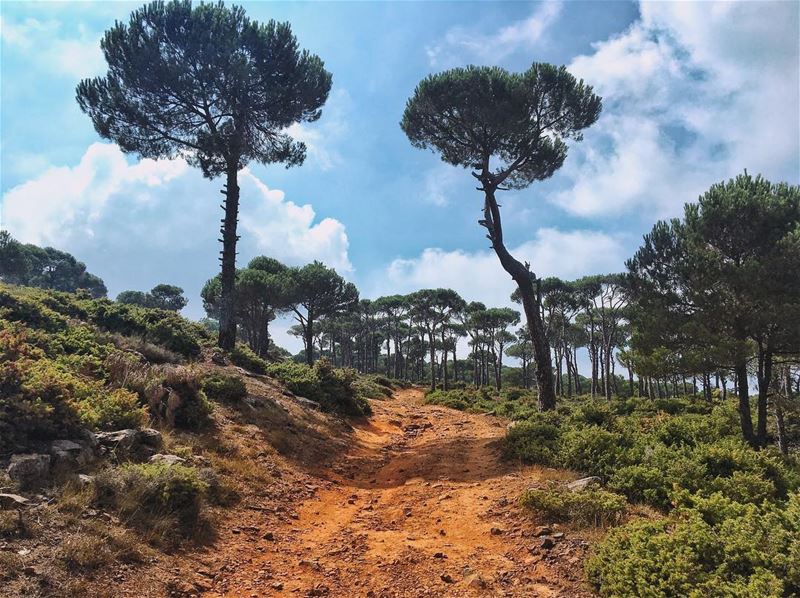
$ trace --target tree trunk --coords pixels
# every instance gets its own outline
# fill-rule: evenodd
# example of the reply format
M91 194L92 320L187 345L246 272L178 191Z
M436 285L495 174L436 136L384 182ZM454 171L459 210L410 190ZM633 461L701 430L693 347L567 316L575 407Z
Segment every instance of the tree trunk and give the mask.
M739 401L739 410L741 427L744 440L753 446L755 442L753 431L752 417L750 409L748 380L746 365L746 361L742 360L736 367L737 381L737 390Z
M239 191L236 165L228 167L225 187L224 216L221 229L223 249L221 255L221 283L220 312L218 345L225 350L232 350L235 346L236 336L235 303L236 254L238 211L239 205Z
M550 350L539 309L539 301L533 286L533 276L528 267L514 258L504 246L500 212L494 196L495 184L489 179L490 175L484 171L482 182L485 195L484 220L482 224L487 228L493 248L506 272L514 279L518 286L533 346L536 364L536 374L539 393L539 407L542 411L555 409L556 403Z
M306 361L307 365L312 366L313 364L313 314L311 310L309 310L307 315L305 329L304 327L305 339L305 343Z
M430 361L431 379L430 381L431 391L436 391L436 378L435 355L435 351L434 334L432 330L429 330L430 352Z
M773 358L770 341L768 339L766 347L762 349L762 343L758 343L759 348L758 361L758 386L757 413L757 427L756 438L757 444L761 447L765 447L767 440L767 426L768 396L770 384L772 380Z

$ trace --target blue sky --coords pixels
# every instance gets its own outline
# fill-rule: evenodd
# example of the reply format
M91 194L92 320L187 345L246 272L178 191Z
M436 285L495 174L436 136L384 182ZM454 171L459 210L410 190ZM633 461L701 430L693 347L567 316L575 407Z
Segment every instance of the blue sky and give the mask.
M604 113L582 142L573 146L564 168L550 180L502 198L508 244L540 274L571 277L620 269L657 218L675 216L711 184L747 170L794 184L800 182L799 3L479 2L351 2L291 3L243 2L251 18L289 20L302 46L322 56L335 84L320 121L292 129L309 147L308 160L298 169L252 164L242 175L241 264L263 252L295 265L319 258L356 282L365 297L431 286L452 286L470 300L506 304L511 288L476 222L482 202L467 172L443 164L435 155L412 148L398 126L406 99L419 79L430 73L465 64L494 64L520 71L536 60L562 64L594 86L604 99ZM116 20L125 20L137 2L70 3L0 2L0 102L0 190L3 202L2 225L21 240L69 250L106 281L112 296L124 289L147 289L160 282L177 283L187 290L189 317L202 316L198 290L217 268L220 181L208 181L180 161L140 162L100 139L74 101L74 87L81 78L105 73L98 38Z

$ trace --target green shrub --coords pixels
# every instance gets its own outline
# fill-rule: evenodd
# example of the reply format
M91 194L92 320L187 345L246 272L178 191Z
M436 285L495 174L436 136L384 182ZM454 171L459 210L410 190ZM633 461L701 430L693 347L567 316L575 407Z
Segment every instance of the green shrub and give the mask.
M796 595L800 588L800 547L800 497L793 495L787 505L742 505L716 494L708 498L693 498L690 506L680 507L668 518L656 521L637 521L613 530L594 550L586 565L588 580L602 596L704 597L709 596L775 597Z
M114 430L126 428L137 428L145 425L148 420L146 407L141 405L137 394L120 388L100 392L90 400L85 400L78 403L77 412L83 424L91 428L110 430Z
M232 363L249 371L254 373L263 375L269 372L269 365L266 361L259 357L248 347L244 345L237 345L230 351L229 355Z
M593 400L583 404L572 413L572 420L579 424L588 425L592 425L608 429L610 430L616 420L616 417L610 405L606 402L602 402Z
M192 430L197 430L208 424L213 407L207 398L201 387L202 383L198 373L187 367L180 366L166 369L162 383L170 392L163 396L162 414L167 416L176 427ZM170 399L173 392L179 398L178 405L174 410L170 412Z
M357 372L350 368L335 369L329 360L322 358L317 361L314 366L314 372L319 381L321 392L321 403L324 409L352 416L362 416L371 414L372 410L367 400L358 394L354 386L357 376Z
M269 365L268 373L276 378L289 390L293 393L318 402L323 410L354 416L370 415L371 409L367 399L358 392L357 383L358 376L355 370L348 368L334 368L328 359L322 358L317 361L313 368L293 361L287 360Z
M290 391L295 394L317 401L321 400L321 392L320 381L312 367L289 360L279 362L268 365L267 374L276 378Z
M521 421L508 430L505 441L505 453L508 458L517 459L525 462L551 466L558 465L558 446L561 433L559 427L550 423L535 421Z
M611 476L609 482L609 488L626 496L633 502L645 503L662 508L668 508L670 504L670 493L672 488L665 471L651 466L638 464L620 467Z
M239 401L247 397L247 389L243 380L238 376L222 374L212 374L204 378L202 382L202 388L208 398L217 402L227 401L234 402Z
M118 468L105 470L95 477L95 498L99 505L114 509L123 520L138 527L159 533L158 541L169 540L170 533L178 532L182 535L189 535L196 530L207 486L194 468L181 465L155 464L128 464Z
M604 476L610 475L614 469L622 464L621 460L623 455L622 438L620 434L609 431L594 425L572 429L563 434L561 438L560 452L563 464L568 468L593 475Z
M520 503L523 507L541 514L549 521L566 521L584 525L604 526L618 522L626 506L625 496L598 489L587 489L575 492L562 488L552 488L550 489L529 489L520 497Z

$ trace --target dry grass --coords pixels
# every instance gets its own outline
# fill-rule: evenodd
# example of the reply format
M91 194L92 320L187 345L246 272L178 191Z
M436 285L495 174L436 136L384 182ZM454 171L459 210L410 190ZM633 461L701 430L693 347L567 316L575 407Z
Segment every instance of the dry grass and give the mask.
M99 522L84 522L77 531L63 542L59 554L61 560L67 568L78 568L84 570L92 570L106 567L114 563L131 563L143 561L144 555L144 546L131 532L118 530L106 526Z

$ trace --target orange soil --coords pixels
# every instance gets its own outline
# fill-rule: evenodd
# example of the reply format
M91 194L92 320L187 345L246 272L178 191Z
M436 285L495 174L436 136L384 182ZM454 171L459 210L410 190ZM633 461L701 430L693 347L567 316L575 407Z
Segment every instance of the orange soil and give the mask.
M563 472L510 464L500 459L500 442L505 432L505 422L491 416L466 414L442 407L421 405L422 391L411 389L398 392L391 400L371 402L375 413L368 422L356 425L345 452L333 458L333 468L321 461L298 481L305 491L288 505L257 494L229 523L203 561L208 570L196 571L208 580L200 586L207 597L316 596L346 597L503 596L590 596L579 580L586 542L569 534L548 551L542 548L532 529L544 523L519 510L515 500L524 489L567 474Z

